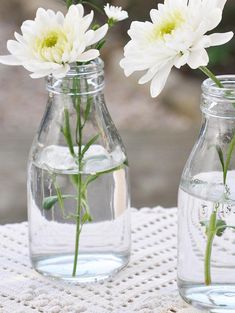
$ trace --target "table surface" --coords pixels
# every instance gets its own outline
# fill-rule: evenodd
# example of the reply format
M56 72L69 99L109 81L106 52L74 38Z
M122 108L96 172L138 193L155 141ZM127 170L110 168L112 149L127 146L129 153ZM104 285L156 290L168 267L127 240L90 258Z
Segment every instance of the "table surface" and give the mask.
M144 208L139 211L132 209L132 256L129 265L113 279L103 283L83 285L74 285L54 280L41 276L33 270L30 264L28 252L28 236L27 223L5 225L0 227L0 240L1 244L0 253L0 313L26 313L31 312L54 313L124 313L128 312L153 313L196 313L200 312L189 307L178 297L176 282L176 266L177 244L176 240L177 226L177 209Z

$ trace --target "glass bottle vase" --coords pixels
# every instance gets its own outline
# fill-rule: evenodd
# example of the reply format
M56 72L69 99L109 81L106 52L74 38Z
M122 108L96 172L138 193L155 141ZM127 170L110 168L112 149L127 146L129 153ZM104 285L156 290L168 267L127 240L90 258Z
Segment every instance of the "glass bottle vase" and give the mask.
M203 91L201 108L203 116L203 122L199 137L185 167L180 184L178 206L179 210L178 245L178 285L181 296L189 303L197 307L214 313L235 312L235 182L235 76L218 76L225 88L219 88L209 79L204 82L202 87Z
M103 62L98 59L89 64L71 67L70 71L64 79L57 79L48 76L47 88L49 92L48 104L37 135L34 140L30 153L28 169L28 209L30 252L31 260L34 268L41 274L60 279L78 282L92 282L106 279L112 276L126 266L129 260L131 240L130 229L130 210L128 164L125 148L106 108L103 93L104 82L103 69Z

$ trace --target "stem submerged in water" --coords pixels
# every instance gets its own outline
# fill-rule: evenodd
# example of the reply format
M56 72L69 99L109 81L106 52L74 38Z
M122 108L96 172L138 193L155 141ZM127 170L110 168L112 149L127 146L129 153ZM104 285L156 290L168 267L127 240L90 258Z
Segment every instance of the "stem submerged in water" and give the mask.
M87 202L87 190L88 184L82 178L83 166L83 160L86 152L87 152L91 145L95 143L99 136L98 134L90 140L85 146L83 143L83 130L89 117L91 110L92 103L92 99L88 97L84 113L82 119L82 109L81 107L82 103L82 98L77 95L73 97L74 108L75 108L77 118L75 138L78 149L77 159L78 169L77 178L75 184L77 188L77 197L76 220L76 228L75 251L74 258L73 271L72 276L75 277L77 273L78 258L79 254L80 237L84 223L92 221L89 211L89 206ZM74 76L73 83L73 87L75 91L75 95L81 93L81 88L80 79Z
M79 96L75 96L74 100L75 104L75 107L77 115L76 139L76 141L77 145L78 143L78 170L77 191L77 205L76 216L77 214L76 223L76 229L75 250L74 260L73 271L73 277L76 277L78 258L79 248L81 229L82 231L82 216L81 218L82 212L82 173L81 175L82 169L82 140L83 142L82 133L81 108L81 102ZM79 91L79 80L76 78L74 78L74 85L76 85L76 91Z
M205 257L205 283L207 286L211 285L211 262L212 248L215 235L212 232L208 237L207 241Z
M205 259L205 283L207 286L211 285L211 258L213 243L215 237L218 230L217 225L217 214L219 206L219 204L218 203L215 209L215 210L212 214L210 219L209 228L207 234L207 241ZM235 134L234 134L227 151L226 161L224 163L224 159L221 148L217 149L219 156L223 172L223 182L224 186L226 186L228 170L230 165L232 156L235 146Z
M75 250L74 260L73 271L73 277L75 277L77 272L78 255L79 251L80 236L82 228L81 221L81 200L81 190L82 178L81 174L78 174L78 189L77 194L78 192L77 208L77 212L76 227L76 231Z
M205 283L207 287L208 286L211 285L212 281L211 276L211 260L213 244L216 235L218 230L217 225L218 220L217 217L217 213L219 208L219 204L216 204L216 205L212 214L211 213L209 224L206 232L207 238L206 249L205 253L204 268ZM224 158L222 150L220 146L216 147L222 168L223 172L223 180L224 186L226 185L227 175L228 170L231 160L233 150L234 152L235 144L235 134L229 146L228 152L227 154L226 161L224 161ZM198 68L217 85L216 86L220 88L224 88L224 86L221 82L207 67L203 66L202 66Z
M205 283L208 287L211 283L211 259L213 242L216 235L217 227L217 213L219 206L219 204L217 204L212 214L211 215L207 231L207 242L205 256Z

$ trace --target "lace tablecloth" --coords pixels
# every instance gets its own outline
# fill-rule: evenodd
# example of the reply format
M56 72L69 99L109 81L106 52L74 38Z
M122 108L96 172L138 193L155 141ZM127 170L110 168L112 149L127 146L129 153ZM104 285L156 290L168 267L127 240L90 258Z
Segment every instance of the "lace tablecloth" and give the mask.
M176 287L176 250L177 213L176 209L163 209L159 207L153 209L145 208L139 211L133 210L132 215L132 223L133 245L131 262L128 267L116 276L114 280L102 283L79 286L52 280L41 276L34 271L29 263L28 248L27 223L0 226L0 313L26 313L31 312L54 313L127 313L133 312L146 313L194 313L199 312L185 305L178 295Z

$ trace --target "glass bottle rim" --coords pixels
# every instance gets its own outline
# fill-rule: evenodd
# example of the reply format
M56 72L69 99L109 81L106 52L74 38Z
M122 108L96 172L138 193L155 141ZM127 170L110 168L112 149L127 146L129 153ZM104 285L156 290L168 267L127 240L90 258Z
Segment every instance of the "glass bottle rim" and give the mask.
M56 78L52 75L47 76L47 90L54 94L80 95L91 94L96 93L104 89L104 63L101 58L97 58L86 64L78 64L74 63L70 64L70 69L64 77L60 78ZM87 82L86 86L88 90L84 91L74 91L73 81L76 77L80 80L86 80Z
M95 59L86 64L79 64L73 63L70 65L70 69L66 76L67 77L71 77L79 75L91 75L96 73L103 72L104 67L104 63L102 59L98 57L98 58Z
M202 84L202 90L204 95L210 97L216 98L221 100L230 101L230 100L234 101L235 99L235 75L221 75L217 76L217 78L222 84L225 88L218 87L213 80L209 78L205 80Z

